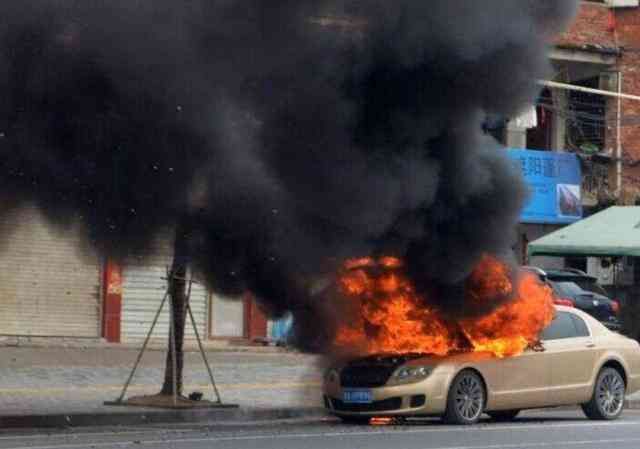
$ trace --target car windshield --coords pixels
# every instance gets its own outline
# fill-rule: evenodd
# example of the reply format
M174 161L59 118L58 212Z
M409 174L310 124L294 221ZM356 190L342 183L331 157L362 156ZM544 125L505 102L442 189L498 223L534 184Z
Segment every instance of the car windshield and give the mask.
M566 296L571 297L586 293L580 286L573 282L565 281L549 281L556 293L562 296Z
M595 280L584 278L586 279L576 279L575 282L578 286L584 290L598 294L608 296L608 294Z

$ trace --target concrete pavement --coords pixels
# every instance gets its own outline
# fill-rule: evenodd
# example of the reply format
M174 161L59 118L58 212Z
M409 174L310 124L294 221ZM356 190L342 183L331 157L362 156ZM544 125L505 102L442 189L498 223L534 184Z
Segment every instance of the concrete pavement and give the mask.
M20 348L2 347L0 351L0 423L3 417L59 415L80 416L130 413L135 414L157 413L159 410L106 406L103 401L113 401L118 397L137 355L135 350L99 348L84 349L70 348ZM237 404L246 409L275 409L317 407L320 403L319 385L320 374L315 357L289 352L225 352L216 351L207 353L223 402ZM128 392L127 397L157 393L163 381L165 353L153 351L146 354ZM198 390L205 394L205 400L214 398L205 367L198 353L185 353L185 394Z

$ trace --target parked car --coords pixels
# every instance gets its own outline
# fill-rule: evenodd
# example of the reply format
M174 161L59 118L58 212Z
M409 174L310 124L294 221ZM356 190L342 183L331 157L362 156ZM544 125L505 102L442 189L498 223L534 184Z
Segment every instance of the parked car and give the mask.
M441 416L447 423L462 424L474 424L485 413L495 420L512 420L522 409L581 404L586 416L592 419L609 420L618 418L622 412L626 393L630 394L640 390L640 345L635 341L609 330L591 316L575 308L557 306L557 316L544 331L539 344L518 356L500 359L487 353L465 353L444 357L419 354L370 356L332 367L325 374L323 387L324 403L327 411L348 423L367 423L371 417L406 417Z
M575 269L549 270L526 266L522 268L534 272L553 289L556 297L556 304L563 305L577 308L591 315L600 321L607 327L613 330L618 330L622 327L618 317L620 308L618 301L609 298L607 292L599 284L596 277L591 276L582 271Z

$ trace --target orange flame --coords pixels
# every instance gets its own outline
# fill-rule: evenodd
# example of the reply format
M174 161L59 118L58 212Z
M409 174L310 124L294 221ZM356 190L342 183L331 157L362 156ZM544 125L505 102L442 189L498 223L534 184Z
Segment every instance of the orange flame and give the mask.
M394 418L390 417L374 417L370 419L370 424L374 426L385 426L394 424L396 421Z
M510 279L508 266L493 257L484 256L467 281L467 295L469 300L492 311L477 318L454 321L448 320L426 300L418 296L406 275L402 271L402 261L396 258L385 257L379 260L364 258L346 263L344 272L340 279L341 292L356 310L355 319L350 323L340 326L334 340L337 349L354 349L361 355L381 353L423 353L443 355L462 350L493 353L496 357L507 357L522 353L528 345L536 341L541 330L549 324L554 317L553 296L551 290L538 281L533 275L523 275L514 289ZM507 300L496 308L489 302L506 296ZM372 273L371 267L379 267L378 271Z

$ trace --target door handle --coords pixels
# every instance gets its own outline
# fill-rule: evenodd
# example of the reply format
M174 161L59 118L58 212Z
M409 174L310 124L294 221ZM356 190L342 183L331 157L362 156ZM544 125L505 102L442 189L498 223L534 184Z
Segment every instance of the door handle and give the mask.
M594 344L596 343L590 342L586 344L586 347L589 348L593 348L597 345Z

